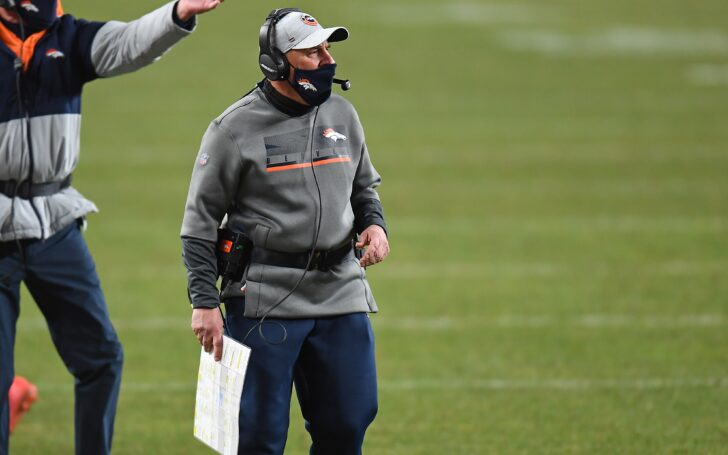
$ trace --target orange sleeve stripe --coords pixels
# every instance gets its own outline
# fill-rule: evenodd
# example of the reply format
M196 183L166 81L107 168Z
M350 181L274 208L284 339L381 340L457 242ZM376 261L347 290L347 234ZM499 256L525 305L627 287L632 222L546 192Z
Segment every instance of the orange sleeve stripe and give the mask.
M289 165L268 168L266 172L275 172L317 166L326 165L336 163L347 162L351 162L351 157L336 157L338 158L333 158L319 161L311 163L311 162L293 164Z

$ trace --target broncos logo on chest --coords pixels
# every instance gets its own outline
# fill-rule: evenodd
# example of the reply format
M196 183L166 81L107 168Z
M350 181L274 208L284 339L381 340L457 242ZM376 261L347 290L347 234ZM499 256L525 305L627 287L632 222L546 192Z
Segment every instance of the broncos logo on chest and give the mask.
M284 171L329 165L337 163L350 163L352 159L350 152L347 148L347 136L338 132L332 127L320 127L312 131L307 128L264 138L266 157L266 172L270 173ZM343 125L334 125L341 131L348 132ZM311 133L315 134L311 142L309 138ZM309 144L313 150L308 149Z
M342 134L337 132L332 128L328 128L323 131L323 136L336 142L340 140L346 140L347 138L346 136Z
M65 54L57 49L51 48L46 51L45 56L53 59L57 59L65 57Z

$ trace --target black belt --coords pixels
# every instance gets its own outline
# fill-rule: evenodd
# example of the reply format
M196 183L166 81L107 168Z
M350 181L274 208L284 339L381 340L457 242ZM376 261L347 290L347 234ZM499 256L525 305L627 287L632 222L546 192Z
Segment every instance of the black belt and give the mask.
M33 197L48 196L56 193L70 186L73 175L68 175L65 179L61 181L38 183L30 183L27 179L21 183L15 180L0 181L0 192L9 198L18 197L24 199L29 199Z
M254 247L251 256L251 262L275 266L293 268L305 269L309 261L310 252L298 253L288 253ZM352 243L348 243L341 247L330 250L323 250L315 251L308 270L319 269L317 270L325 271L349 258L355 257Z

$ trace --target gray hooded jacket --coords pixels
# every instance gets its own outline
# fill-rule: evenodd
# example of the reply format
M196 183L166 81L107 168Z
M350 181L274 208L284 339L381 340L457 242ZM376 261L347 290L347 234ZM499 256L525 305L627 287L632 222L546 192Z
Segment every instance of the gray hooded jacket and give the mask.
M265 95L262 88L258 87L230 107L211 123L203 139L194 167L181 230L190 286L190 297L193 307L213 307L219 304L216 296L215 277L209 273L214 266L214 244L219 226L226 215L228 227L248 235L256 247L288 253L310 252L321 212L321 223L315 250L328 250L342 246L351 240L354 232L366 227L355 222L356 207L380 206L376 188L381 180L370 160L359 119L352 105L342 97L334 95L319 107L299 116L291 116L274 107ZM294 293L269 314L274 317L293 318L330 316L357 312L375 312L377 308L363 269L352 257L326 271L310 270ZM261 317L292 289L303 273L302 269L251 263L247 272L245 292L245 317Z

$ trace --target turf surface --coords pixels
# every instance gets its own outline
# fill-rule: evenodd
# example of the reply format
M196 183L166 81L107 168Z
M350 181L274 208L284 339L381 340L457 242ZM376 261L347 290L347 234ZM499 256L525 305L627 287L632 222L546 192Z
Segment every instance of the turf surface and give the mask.
M352 38L331 48L341 75L352 79L354 89L346 94L360 112L372 157L385 181L380 190L390 227L391 257L367 271L382 313L373 318L378 341L380 412L366 439L367 454L585 453L728 453L728 62L728 5L724 0L675 1L639 0L606 2L557 0L548 2L299 2L325 24L347 24ZM220 10L202 17L197 31L152 67L128 76L90 84L85 91L81 162L73 184L101 207L102 213L91 216L87 234L127 356L114 444L116 454L183 454L207 452L191 435L198 346L190 331L178 232L189 176L199 140L209 121L257 82L257 28L273 5L227 0ZM73 453L72 381L54 351L41 317L25 293L17 345L17 371L40 385L40 399L10 439L13 454ZM65 9L84 18L130 20L155 6L157 2L68 0ZM305 454L308 441L298 411L294 405L287 454Z

